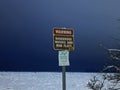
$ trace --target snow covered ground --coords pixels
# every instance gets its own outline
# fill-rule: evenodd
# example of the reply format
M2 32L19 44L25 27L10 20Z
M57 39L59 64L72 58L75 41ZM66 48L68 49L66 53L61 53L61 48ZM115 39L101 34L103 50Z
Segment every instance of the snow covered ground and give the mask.
M62 90L62 73L58 72L59 73L55 72L0 72L0 90ZM95 73L77 73L67 72L66 74L67 90L89 90L86 86L86 85L90 78L92 78Z

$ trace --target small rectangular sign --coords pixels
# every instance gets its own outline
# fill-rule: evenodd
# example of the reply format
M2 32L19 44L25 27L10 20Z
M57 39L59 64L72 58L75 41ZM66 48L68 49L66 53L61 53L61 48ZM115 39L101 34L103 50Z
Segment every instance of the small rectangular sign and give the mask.
M69 66L70 65L69 60L69 51L65 50L66 51L59 51L59 57L58 55L59 61L59 66Z

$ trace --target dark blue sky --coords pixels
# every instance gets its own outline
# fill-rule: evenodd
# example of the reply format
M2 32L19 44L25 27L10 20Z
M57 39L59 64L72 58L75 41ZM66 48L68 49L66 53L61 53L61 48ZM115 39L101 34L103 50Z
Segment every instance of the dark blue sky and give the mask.
M99 71L105 64L111 62L107 59L107 55L103 49L98 46L101 41L106 47L111 48L116 46L110 36L115 36L119 33L119 29L120 23L116 20L120 18L120 0L1 0L0 3L0 70L3 71L55 71L59 71L62 69L58 65L58 51L53 50L53 27L60 27L73 28L74 30L75 46L75 50L70 52L70 66L66 68L69 71L78 71L85 72L90 71L88 72Z

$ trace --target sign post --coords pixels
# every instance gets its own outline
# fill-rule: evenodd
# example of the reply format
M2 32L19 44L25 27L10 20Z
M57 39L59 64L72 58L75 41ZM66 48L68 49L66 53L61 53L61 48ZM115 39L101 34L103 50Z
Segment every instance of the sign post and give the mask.
M61 90L66 90L66 67L64 66L62 66L62 87L63 89Z
M54 28L53 33L53 46L55 50L59 50L58 59L59 57L59 66L62 66L62 90L66 90L66 66L69 66L70 65L69 60L69 51L74 50L74 41L73 30L72 29L64 28Z

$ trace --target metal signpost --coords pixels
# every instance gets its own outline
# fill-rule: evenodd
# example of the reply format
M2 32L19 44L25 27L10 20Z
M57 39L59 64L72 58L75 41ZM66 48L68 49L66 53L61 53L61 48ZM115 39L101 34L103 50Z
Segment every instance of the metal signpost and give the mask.
M66 90L66 66L69 66L70 65L69 60L69 51L74 50L74 34L73 29L63 28L54 28L53 33L53 46L55 50L59 50L58 58L59 60L59 66L62 66L62 90Z

